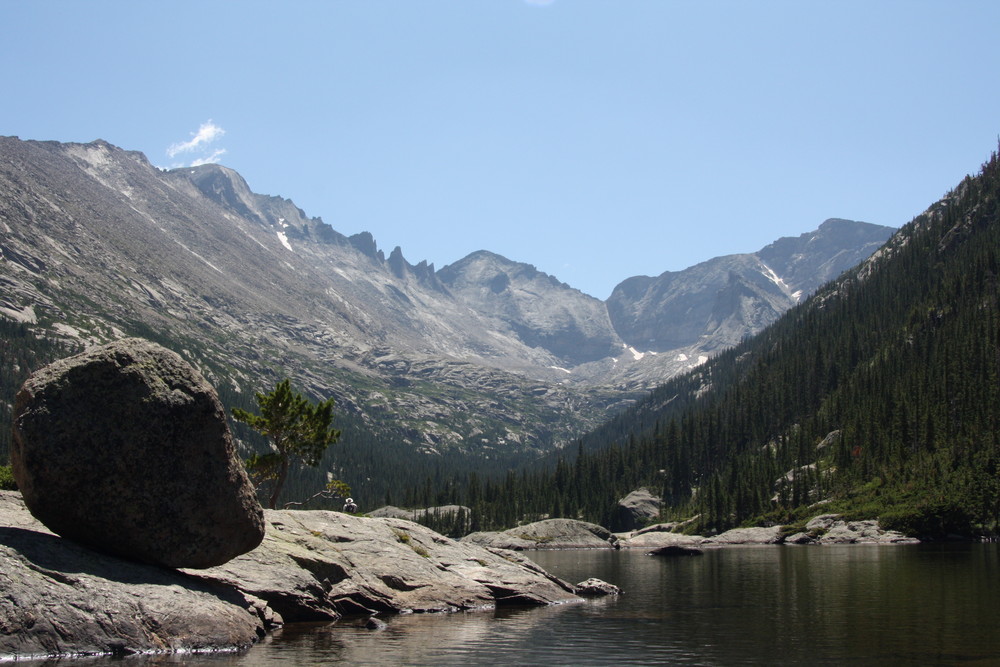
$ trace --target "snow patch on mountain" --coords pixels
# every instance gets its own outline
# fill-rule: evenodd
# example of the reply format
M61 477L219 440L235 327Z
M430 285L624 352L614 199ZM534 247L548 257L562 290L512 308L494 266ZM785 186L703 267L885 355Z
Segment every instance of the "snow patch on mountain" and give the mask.
M797 302L802 293L801 290L793 293L790 287L785 282L773 269L763 262L759 262L762 269L762 274L780 289L791 297Z

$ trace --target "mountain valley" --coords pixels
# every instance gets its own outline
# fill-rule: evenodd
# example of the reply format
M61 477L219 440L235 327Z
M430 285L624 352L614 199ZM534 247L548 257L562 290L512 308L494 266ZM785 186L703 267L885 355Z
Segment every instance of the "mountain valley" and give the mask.
M827 281L868 257L890 237L892 228L833 218L797 238L780 239L757 252L716 258L681 271L625 279L604 303L528 265L482 250L439 269L425 262L410 264L398 246L386 256L369 232L346 236L281 197L256 194L236 171L214 164L171 170L156 169L143 155L97 141L85 145L28 141L0 137L0 314L40 337L74 348L128 335L142 336L171 347L197 366L229 401L251 402L253 394L288 376L299 389L315 397L335 396L347 438L363 447L493 459L498 467L566 445L665 381L758 332ZM11 386L29 369L18 369L3 380Z

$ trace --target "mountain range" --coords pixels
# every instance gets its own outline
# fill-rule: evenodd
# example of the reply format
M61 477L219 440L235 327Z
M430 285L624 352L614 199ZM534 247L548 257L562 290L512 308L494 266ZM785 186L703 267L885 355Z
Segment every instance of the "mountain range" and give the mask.
M736 526L784 526L783 535L805 544L821 538L827 529L808 522L819 513L848 520L877 519L883 527L928 540L996 538L1000 524L1000 210L1000 153L994 151L978 175L969 176L901 229L870 258L831 281L758 334L714 356L692 372L676 376L580 439L574 450L555 452L524 475L509 475L498 484L483 484L478 476L456 477L447 494L428 495L417 483L406 494L417 507L426 500L469 505L476 525L503 528L537 516L575 517L614 527L619 499L639 487L661 502L659 520L681 522L685 531L714 534Z
M29 328L33 334L78 346L128 335L144 336L173 348L202 370L224 396L243 401L285 377L313 397L336 396L339 410L373 440L398 443L427 454L455 451L493 457L548 451L592 428L657 385L765 328L821 285L868 257L892 235L894 228L832 218L799 237L779 239L757 252L719 257L681 271L625 278L604 303L531 266L482 250L439 269L426 262L410 264L398 246L386 255L367 231L347 237L285 198L254 193L238 172L216 164L162 171L142 155L101 141L84 144L28 141L0 137L0 314Z

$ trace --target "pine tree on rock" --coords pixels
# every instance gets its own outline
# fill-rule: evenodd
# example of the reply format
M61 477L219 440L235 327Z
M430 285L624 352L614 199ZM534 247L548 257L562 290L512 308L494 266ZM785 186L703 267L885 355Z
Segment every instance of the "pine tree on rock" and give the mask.
M289 378L277 384L269 394L256 393L256 398L261 414L257 415L235 407L232 411L234 419L246 424L269 439L272 451L264 454L255 454L245 461L248 471L258 483L268 481L273 483L267 505L271 509L275 509L292 463L298 461L313 467L318 466L328 446L338 441L340 434L339 429L331 428L333 399L314 404L300 394L292 391Z

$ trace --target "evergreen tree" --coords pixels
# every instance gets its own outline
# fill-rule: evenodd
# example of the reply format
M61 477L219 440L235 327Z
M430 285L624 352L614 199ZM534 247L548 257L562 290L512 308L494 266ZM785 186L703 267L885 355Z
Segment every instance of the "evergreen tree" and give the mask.
M318 466L328 446L338 441L341 431L331 427L333 398L314 404L300 394L292 391L289 379L284 379L268 394L256 393L256 398L261 414L257 415L239 408L232 409L233 417L267 437L272 450L264 454L255 454L246 461L248 472L259 481L269 481L272 485L267 504L271 509L275 508L288 476L290 466L295 462L300 461L309 466Z

